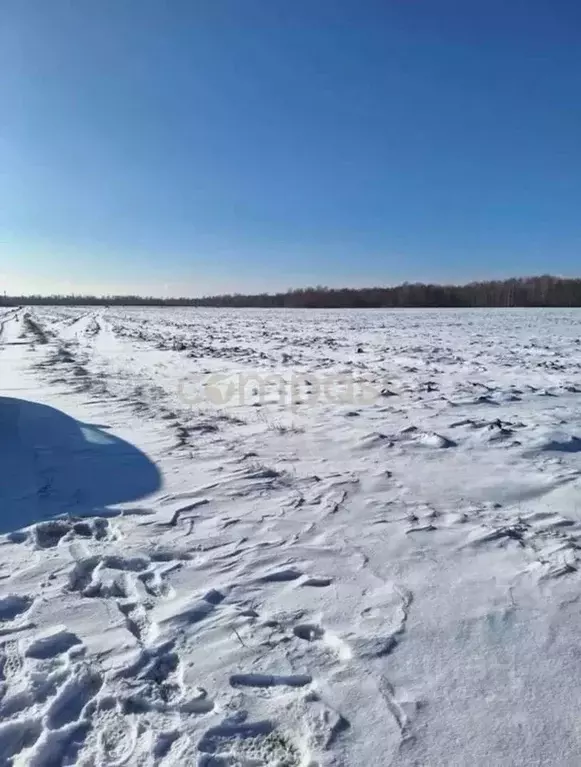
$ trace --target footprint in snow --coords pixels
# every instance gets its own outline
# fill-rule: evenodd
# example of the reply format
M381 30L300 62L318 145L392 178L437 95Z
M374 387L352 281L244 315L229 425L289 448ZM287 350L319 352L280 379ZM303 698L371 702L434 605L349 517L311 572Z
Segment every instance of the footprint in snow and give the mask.
M258 767L267 767L267 765L283 765L287 767L298 767L304 763L303 755L287 735L277 729L274 723L268 720L253 722L246 722L246 714L225 720L222 724L211 728L204 733L198 744L198 749L202 756L198 762L198 767L221 767L241 765L254 765Z
M34 602L33 598L29 596L13 595L7 595L7 596L0 598L0 621L12 621L20 617L24 617L26 613L30 610Z

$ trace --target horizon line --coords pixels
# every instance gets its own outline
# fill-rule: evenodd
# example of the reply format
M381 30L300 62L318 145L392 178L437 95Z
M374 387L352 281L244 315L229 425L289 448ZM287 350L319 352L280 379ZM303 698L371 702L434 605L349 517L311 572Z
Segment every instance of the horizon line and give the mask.
M372 284L361 287L350 286L332 287L322 284L310 285L282 290L254 292L229 292L199 295L186 295L165 297L152 294L147 295L135 293L90 293L78 292L60 293L56 292L46 293L34 292L17 294L4 291L1 300L21 300L76 299L102 301L124 299L167 302L172 301L203 301L230 298L271 298L311 292L338 293L363 293L367 291L392 291L407 287L424 287L459 290L471 287L498 284L520 283L547 280L559 282L577 282L581 280L581 276L569 277L545 274L515 276L504 278L477 279L459 283L451 282L441 282L405 281L395 284Z

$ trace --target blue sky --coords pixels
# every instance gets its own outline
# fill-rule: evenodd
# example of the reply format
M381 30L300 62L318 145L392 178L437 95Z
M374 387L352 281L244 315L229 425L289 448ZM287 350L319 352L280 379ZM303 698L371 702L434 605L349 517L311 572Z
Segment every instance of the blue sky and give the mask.
M547 272L570 275L581 273L581 4L570 0L138 0L3 0L0 12L0 104L0 288L13 291L143 292L168 295L280 289L314 283L337 285L391 284L406 280L455 281Z

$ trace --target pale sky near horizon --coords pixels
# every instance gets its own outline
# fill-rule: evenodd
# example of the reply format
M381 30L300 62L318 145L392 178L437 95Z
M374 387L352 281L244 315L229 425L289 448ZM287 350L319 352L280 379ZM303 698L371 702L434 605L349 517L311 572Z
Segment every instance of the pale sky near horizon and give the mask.
M581 6L571 0L440 0L294 0L75 0L4 0L0 9L0 102L4 106L0 139L0 289L13 293L139 293L171 296L279 290L311 284L360 286L415 281L455 282L551 272L569 276L579 273L581 238Z

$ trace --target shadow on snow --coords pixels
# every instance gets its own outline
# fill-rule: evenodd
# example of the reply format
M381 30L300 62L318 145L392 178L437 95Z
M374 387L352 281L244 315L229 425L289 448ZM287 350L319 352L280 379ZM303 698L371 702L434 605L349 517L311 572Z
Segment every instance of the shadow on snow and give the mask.
M54 408L24 400L0 397L0 534L15 531L32 524L65 515L80 516L112 515L111 505L135 501L156 491L161 485L160 473L154 463L136 447L95 426L81 423Z

